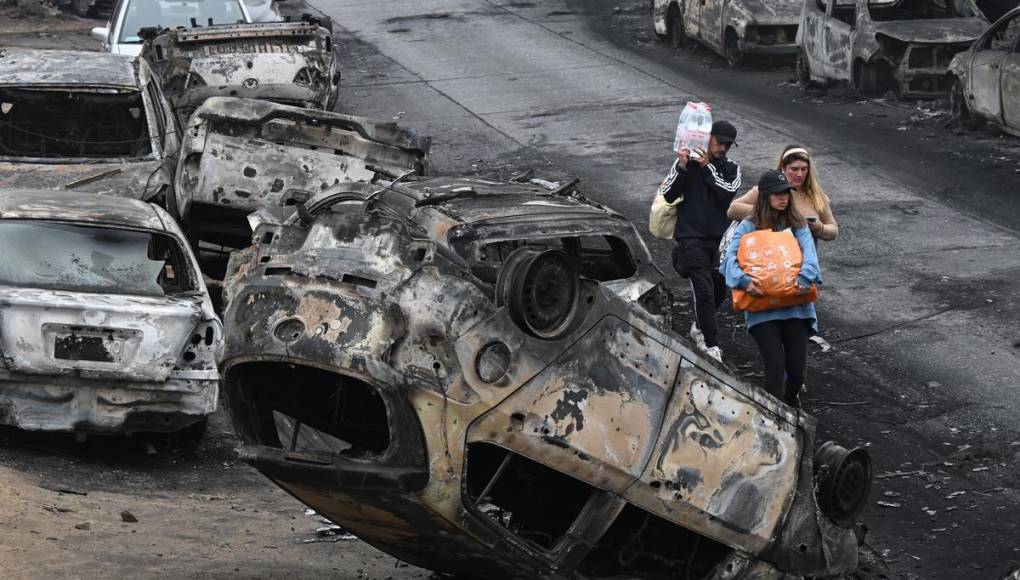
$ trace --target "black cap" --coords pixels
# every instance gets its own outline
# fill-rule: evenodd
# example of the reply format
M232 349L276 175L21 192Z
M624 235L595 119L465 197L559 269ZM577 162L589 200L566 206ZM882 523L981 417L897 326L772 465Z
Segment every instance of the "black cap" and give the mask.
M788 181L783 173L777 170L770 170L763 173L758 182L758 189L759 193L769 194L786 192L795 189Z
M717 142L721 144L731 144L736 145L737 130L732 124L726 121L717 121L712 124L711 135L716 137Z

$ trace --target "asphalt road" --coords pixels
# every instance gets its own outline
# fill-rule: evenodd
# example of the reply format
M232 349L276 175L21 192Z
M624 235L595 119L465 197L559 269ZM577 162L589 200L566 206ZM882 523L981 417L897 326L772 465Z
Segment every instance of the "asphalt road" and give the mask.
M802 143L812 149L841 227L840 239L821 248L825 281L820 309L822 332L836 348L811 357L807 408L820 417L826 435L871 449L878 477L863 520L871 529L865 556L872 570L894 577L994 578L1003 576L1011 560L1020 560L1018 541L1020 437L1017 420L1020 338L1015 281L1020 270L1017 233L1020 205L1015 141L943 128L928 103L860 102L841 93L804 93L788 85L789 69L730 71L702 50L677 54L652 40L646 1L562 0L506 2L479 0L396 0L388 2L312 1L342 27L345 76L341 111L400 121L435 137L437 171L507 174L529 165L548 177L581 176L585 192L644 224L653 191L671 162L672 130L683 102L692 98L711 102L718 117L730 119L741 131L733 157L743 164L747 186L772 165L783 143ZM748 335L734 324L725 357L755 379L757 363ZM669 244L647 238L664 270ZM678 296L685 301L686 289L678 283Z

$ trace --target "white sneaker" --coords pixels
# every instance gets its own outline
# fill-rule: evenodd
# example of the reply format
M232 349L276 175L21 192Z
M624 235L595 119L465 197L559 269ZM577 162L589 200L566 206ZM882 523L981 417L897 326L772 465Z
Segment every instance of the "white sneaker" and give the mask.
M694 342L697 348L704 351L706 347L704 336L698 327L695 321L691 326L689 333L690 337Z
M722 363L722 352L719 346L715 346L704 349L704 352L709 356L721 363Z

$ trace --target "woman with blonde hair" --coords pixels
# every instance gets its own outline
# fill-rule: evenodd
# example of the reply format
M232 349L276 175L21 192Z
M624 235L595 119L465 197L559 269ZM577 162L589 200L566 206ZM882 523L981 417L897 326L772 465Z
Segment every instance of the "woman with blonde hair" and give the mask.
M816 239L830 241L835 240L838 234L838 225L832 213L829 197L819 185L814 164L808 151L799 145L787 145L780 154L777 169L783 173L793 189L792 201L797 211L806 219L812 235ZM756 187L732 201L727 212L727 218L737 221L747 219L752 215L758 196L758 188Z

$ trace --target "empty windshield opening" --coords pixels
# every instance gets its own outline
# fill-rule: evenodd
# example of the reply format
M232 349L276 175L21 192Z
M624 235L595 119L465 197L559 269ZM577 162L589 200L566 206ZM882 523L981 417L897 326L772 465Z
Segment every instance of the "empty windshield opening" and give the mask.
M242 23L246 21L239 0L199 0L177 1L147 0L129 0L126 5L124 18L120 34L120 42L140 44L142 41L137 34L141 28L154 27L172 28L177 27L191 27L191 18L200 26L208 25L211 18L213 24L223 24Z
M5 256L0 263L0 285L15 287L112 294L154 296L190 290L192 286L189 279L182 249L173 237L157 233L105 227L27 220L1 220L0 225L0 247L4 248Z
M495 242L479 246L474 252L472 270L484 282L494 283L501 265L513 251L525 245L545 247L551 249L563 249L577 260L581 276L602 282L629 278L637 272L637 266L626 242L616 236L600 235L589 235L547 238L525 238Z
M897 2L869 2L868 9L873 21L890 21L959 18L968 18L977 16L971 4L966 0L901 0Z
M10 157L49 158L129 158L146 156L152 151L149 130L141 93L136 91L124 92L111 90L105 91L45 90L0 88L0 155Z

